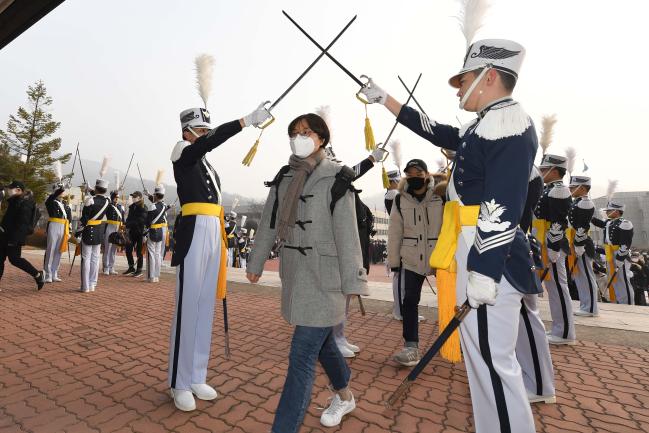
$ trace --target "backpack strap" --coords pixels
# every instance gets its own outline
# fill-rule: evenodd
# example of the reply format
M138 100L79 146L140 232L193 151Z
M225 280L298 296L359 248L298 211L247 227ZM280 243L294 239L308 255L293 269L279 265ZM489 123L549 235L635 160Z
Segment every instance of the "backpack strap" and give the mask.
M279 185L284 177L290 169L290 165L286 165L281 168L272 181L267 181L263 183L267 187L276 187L275 194L275 198L272 211L270 224L270 228L274 229L276 224L276 220L279 202L278 199L279 189Z
M347 166L343 166L335 176L335 180L332 186L331 191L332 200L330 206L330 212L333 214L336 203L340 199L349 191L356 193L361 191L355 189L352 183L355 177L355 173L354 170Z
M394 204L395 204L400 215L403 217L401 209L401 198L400 194L397 194L394 199Z

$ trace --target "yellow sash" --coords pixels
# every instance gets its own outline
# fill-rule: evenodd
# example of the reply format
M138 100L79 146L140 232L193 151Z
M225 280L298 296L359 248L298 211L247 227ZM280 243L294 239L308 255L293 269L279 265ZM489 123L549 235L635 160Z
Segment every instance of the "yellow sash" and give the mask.
M578 259L577 258L574 247L574 240L576 233L575 229L569 226L566 231L566 236L568 240L569 244L570 253L568 257L568 263L569 267L567 271L569 273L572 271L572 275L578 274L579 270L576 264ZM568 275L568 280L570 280L570 274Z
M106 220L107 225L108 224L120 226L121 225L121 221L111 220Z
M541 254L542 258L543 268L538 270L539 276L540 278L549 266L549 260L547 255L546 238L546 234L550 226L550 222L543 219L533 219L532 226L534 230L535 236L541 248ZM546 271L544 281L550 279L549 272Z
M167 225L164 223L160 223L158 224L154 224L149 227L152 229L156 229L165 227Z
M610 244L604 244L605 254L608 265L609 275L609 280L614 273L616 268L615 263L615 253L619 250L619 246ZM612 281L609 287L609 295L611 303L616 301L615 293L613 285L617 280L617 276L615 276Z
M89 220L86 225L89 226L94 226L101 225L102 221L100 220Z
M224 218L224 211L221 205L209 203L187 203L182 206L181 211L183 216L196 215L214 216L220 218L221 234L222 240L221 245L220 266L217 287L217 299L225 299L226 295L226 284L227 258L226 237Z
M68 250L69 228L69 220L66 218L52 218L48 218L48 222L54 222L64 224L64 231L62 240L59 249L61 253L69 251Z
M436 270L436 279L438 291L438 311L439 329L440 334L454 316L457 302L456 297L457 264L455 258L458 240L462 226L473 226L477 224L480 206L461 206L458 201L449 201L444 206L443 221L438 240L429 260L430 266ZM461 357L459 333L456 329L440 350L440 355L451 362L461 362Z

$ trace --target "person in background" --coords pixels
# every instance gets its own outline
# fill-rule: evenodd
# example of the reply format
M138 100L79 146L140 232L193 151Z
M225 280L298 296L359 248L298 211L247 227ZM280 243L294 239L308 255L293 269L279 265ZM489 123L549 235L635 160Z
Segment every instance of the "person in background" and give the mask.
M132 197L132 203L129 207L125 224L128 231L131 242L126 246L126 256L129 267L123 274L135 277L139 277L143 275L142 269L143 267L143 239L147 216L147 210L144 204L142 192L136 191L129 195ZM137 269L135 266L135 262L133 258L133 253L134 249L137 260Z

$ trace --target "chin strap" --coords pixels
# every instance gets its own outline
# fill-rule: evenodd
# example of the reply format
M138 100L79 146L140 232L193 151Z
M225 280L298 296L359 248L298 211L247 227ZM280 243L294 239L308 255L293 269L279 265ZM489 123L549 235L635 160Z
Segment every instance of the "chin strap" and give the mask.
M491 65L487 65L472 83L460 101L459 109L464 109L465 105L472 93L488 71L492 69Z
M201 137L193 130L193 128L188 126L187 129L188 130L197 138Z

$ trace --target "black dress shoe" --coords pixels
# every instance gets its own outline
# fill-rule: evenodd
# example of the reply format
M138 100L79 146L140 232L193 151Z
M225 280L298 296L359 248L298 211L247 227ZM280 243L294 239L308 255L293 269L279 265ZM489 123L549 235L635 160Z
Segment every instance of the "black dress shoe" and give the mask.
M136 272L135 268L129 267L126 271L121 274L126 275L132 274Z
M42 271L38 273L34 278L37 284L37 290L39 290L39 291L43 288L45 283L44 279L44 275Z
M133 275L133 277L141 277L143 274L142 270L140 269L138 269Z

